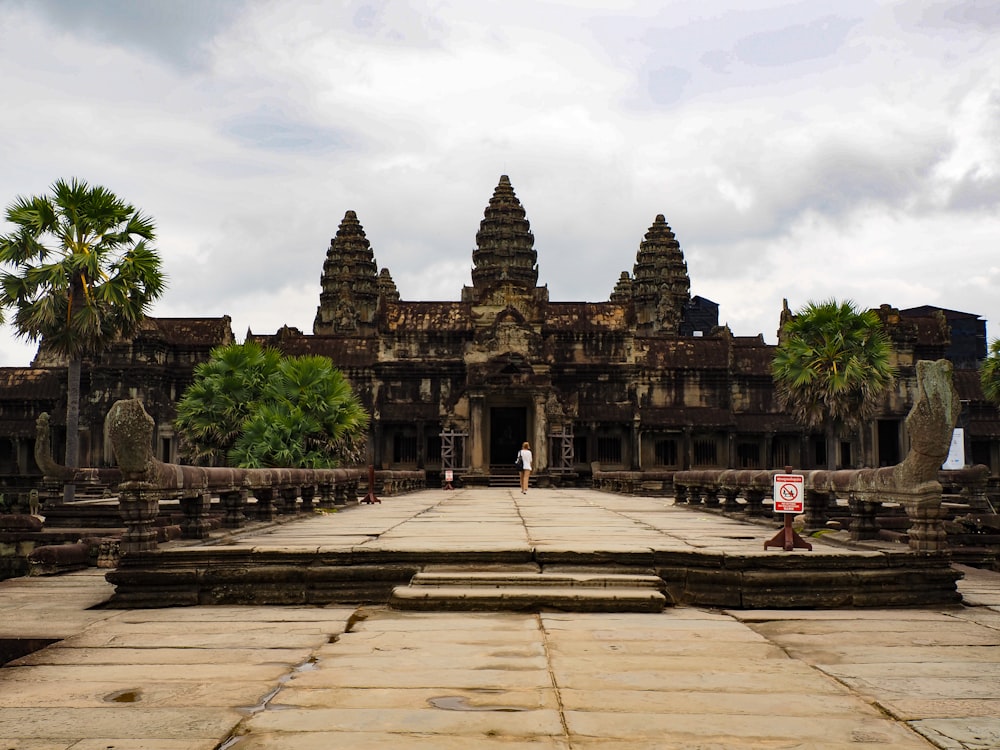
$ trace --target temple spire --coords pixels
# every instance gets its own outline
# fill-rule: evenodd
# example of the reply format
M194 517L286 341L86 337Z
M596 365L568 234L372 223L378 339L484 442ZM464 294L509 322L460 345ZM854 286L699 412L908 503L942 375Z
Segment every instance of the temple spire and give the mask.
M313 332L318 335L359 332L366 327L370 327L374 320L378 295L377 267L370 244L355 212L348 209L327 252L321 279L320 304L314 321Z
M502 175L490 201L476 237L477 247L473 254L474 267L472 271L473 286L479 292L484 292L488 289L504 283L532 290L538 283L537 253L534 248L534 238L524 210L514 192L508 176Z
M656 216L640 245L634 266L633 297L639 329L649 332L679 333L684 306L690 301L690 281L685 260L678 241L662 214Z

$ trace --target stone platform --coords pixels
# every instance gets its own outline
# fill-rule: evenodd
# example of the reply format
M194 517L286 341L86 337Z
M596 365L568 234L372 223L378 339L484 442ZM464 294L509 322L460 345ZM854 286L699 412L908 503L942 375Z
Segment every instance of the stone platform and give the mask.
M345 747L360 750L660 750L671 748L838 750L863 746L904 750L985 750L1000 747L1000 574L964 567L958 585L963 603L929 607L816 609L725 609L673 606L656 613L411 612L380 606L196 606L150 609L110 609L102 606L114 592L101 569L90 568L73 574L0 580L0 660L11 660L0 668L0 748L22 750L316 750ZM337 514L338 530L374 541L376 527L400 544L411 526L452 518L455 535L463 531L457 498L415 515L409 498ZM567 519L543 532L530 494L506 506L491 497L476 506L510 534L519 525L562 546ZM635 498L571 495L565 512L580 519L607 511L608 535L617 538L640 507ZM667 513L676 529L684 525L691 543L711 538L721 519L678 508ZM288 544L310 521L283 525L253 538ZM764 539L773 529L748 527L741 532ZM469 542L476 525L463 526Z
M899 545L873 543L850 549L836 532L812 539L813 551L763 549L779 524L759 525L675 505L669 498L615 495L586 489L533 489L524 495L511 488L470 488L450 491L430 490L388 499L381 504L353 506L335 514L316 514L266 528L195 543L171 542L156 552L127 555L107 579L117 588L109 606L121 608L235 604L386 604L397 588L407 586L418 574L442 568L456 572L567 574L595 573L659 577L672 604L735 608L814 608L948 605L960 602L955 573L946 555L918 555ZM562 604L537 604L537 609L578 609L565 599Z

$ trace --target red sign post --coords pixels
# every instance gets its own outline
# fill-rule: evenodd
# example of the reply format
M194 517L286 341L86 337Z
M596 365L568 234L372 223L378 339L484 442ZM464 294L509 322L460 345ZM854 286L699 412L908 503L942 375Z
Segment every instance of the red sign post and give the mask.
M784 473L774 475L773 512L785 514L783 528L770 540L764 543L764 548L781 546L786 551L791 551L798 548L812 551L812 544L805 541L793 530L792 523L794 515L804 513L804 477L799 474Z

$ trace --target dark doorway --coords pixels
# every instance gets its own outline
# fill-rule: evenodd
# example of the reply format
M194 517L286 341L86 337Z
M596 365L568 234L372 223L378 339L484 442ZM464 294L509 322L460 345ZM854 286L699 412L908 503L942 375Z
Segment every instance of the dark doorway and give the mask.
M891 466L899 463L900 459L899 436L899 420L878 420L878 460L879 466Z
M527 416L526 409L522 407L495 407L490 410L490 465L513 465L518 452L527 437Z

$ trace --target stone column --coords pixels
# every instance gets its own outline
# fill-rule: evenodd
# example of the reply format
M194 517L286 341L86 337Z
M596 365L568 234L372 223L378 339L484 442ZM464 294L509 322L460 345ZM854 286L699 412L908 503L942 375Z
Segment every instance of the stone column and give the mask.
M485 443L483 432L484 428L484 420L485 398L482 394L470 394L469 398L470 404L470 430L469 439L470 461L470 473L477 474L485 474L487 467L484 449Z
M209 537L210 527L206 515L210 507L211 495L207 492L199 492L180 497L180 504L184 517L181 524L182 539L203 539Z
M300 492L300 496L302 500L301 509L303 513L311 513L313 510L313 502L315 495L315 486L311 485L302 485Z
M119 487L119 511L127 531L122 535L120 549L122 554L152 551L157 549L157 534L154 524L158 514L160 492L147 482L124 482Z
M851 512L850 539L856 541L878 538L878 529L876 518L878 503L860 499L853 494L848 497L848 504Z
M533 396L534 416L534 430L532 442L533 464L533 471L541 471L547 469L549 465L548 452L548 424L545 409L546 399L544 394L537 394Z
M318 507L323 508L331 508L335 506L334 493L334 484L330 482L322 482L319 486L320 499L318 503Z
M279 495L281 502L278 511L280 515L289 515L297 512L296 502L299 494L299 489L296 487L281 487L279 491Z
M254 490L253 494L257 501L255 506L256 512L256 520L269 522L273 520L274 516L274 507L273 502L274 496L274 492L273 488L262 488Z
M910 549L916 552L927 553L939 553L947 550L946 532L943 524L944 514L939 484L936 493L932 487L921 488L912 493L895 493L895 497L903 504L911 524L908 530Z
M245 513L247 494L247 490L239 490L235 491L220 492L220 502L225 512L223 523L224 528L241 528L246 525L247 519Z
M745 514L749 517L760 517L764 515L764 510L763 501L766 494L764 490L751 488L747 488L744 495L746 501L744 509Z
M824 528L828 519L827 510L830 504L830 492L817 490L806 490L804 494L805 516L804 522L806 530L816 530Z

